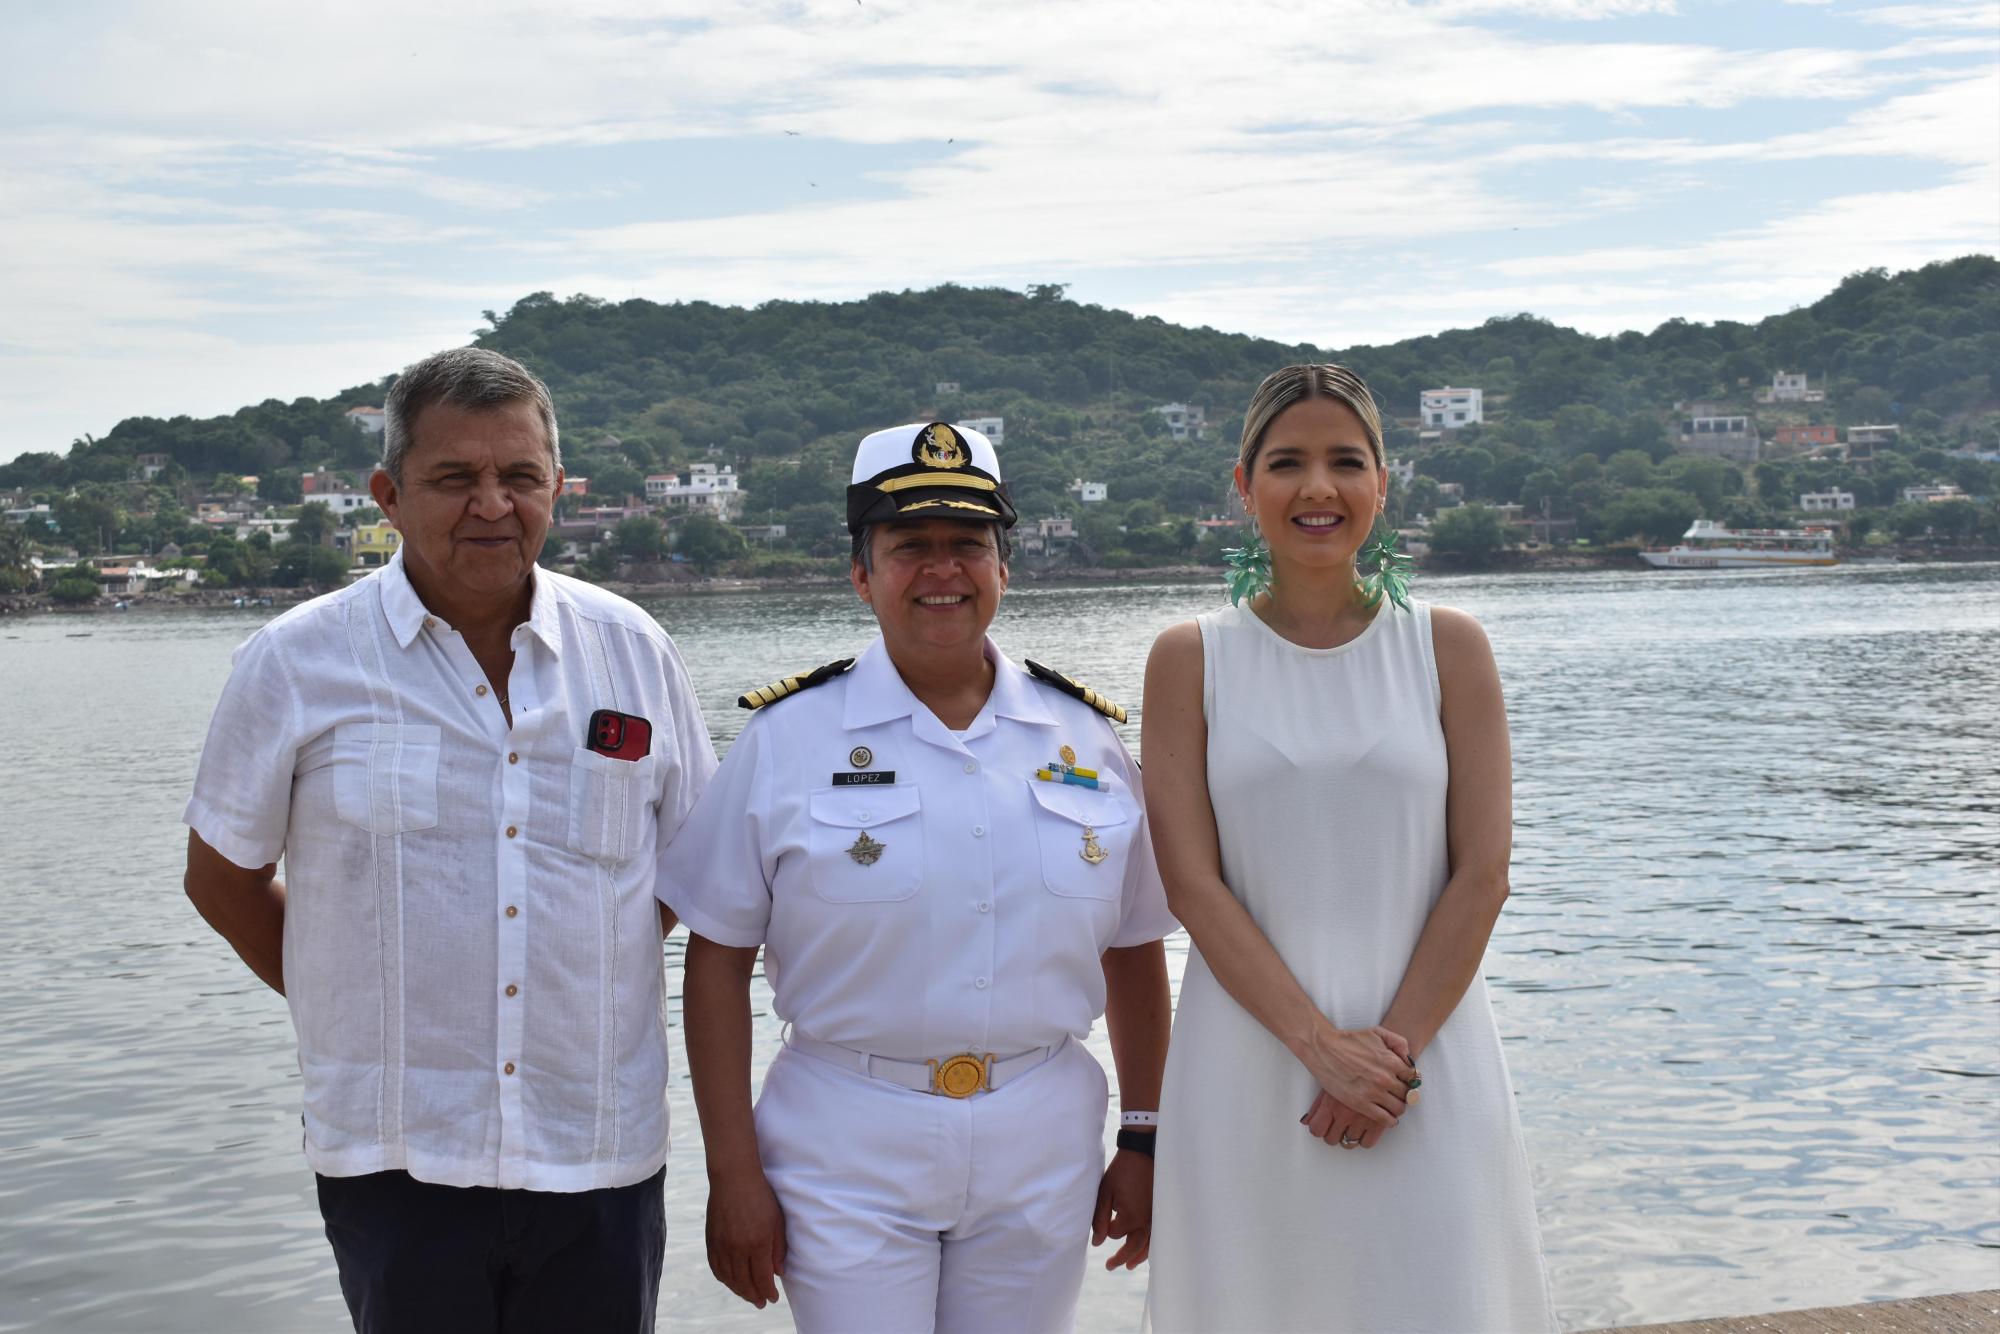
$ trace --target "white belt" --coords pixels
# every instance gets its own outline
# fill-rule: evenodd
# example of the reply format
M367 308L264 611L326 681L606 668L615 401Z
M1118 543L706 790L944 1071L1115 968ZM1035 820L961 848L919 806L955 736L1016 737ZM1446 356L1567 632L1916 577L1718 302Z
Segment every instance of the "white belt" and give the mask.
M788 1046L805 1054L914 1091L962 1099L993 1090L1048 1061L1071 1041L1066 1035L1059 1043L998 1059L991 1053L962 1053L938 1060L910 1061L877 1056L789 1031L784 1039Z

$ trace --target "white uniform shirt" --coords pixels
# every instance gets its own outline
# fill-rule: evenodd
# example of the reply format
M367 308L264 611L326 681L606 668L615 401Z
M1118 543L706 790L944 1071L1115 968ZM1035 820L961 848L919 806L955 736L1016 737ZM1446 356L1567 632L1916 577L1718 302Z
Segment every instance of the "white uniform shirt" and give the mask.
M661 938L653 889L657 847L672 837L715 768L714 753L678 652L654 620L631 603L573 579L537 569L529 620L513 632L512 732L464 639L420 603L398 557L372 576L285 613L241 646L210 727L185 821L225 858L251 869L285 857L284 977L299 1041L308 1162L322 1175L347 1176L400 1168L429 1183L567 1191L631 1184L657 1171L667 1152ZM650 754L630 762L585 749L586 725L598 708L642 716L653 725Z
M728 947L766 945L765 970L779 1016L807 1036L893 1059L927 1060L969 1051L1007 1056L1086 1034L1105 1006L1101 951L1156 940L1174 929L1150 846L1137 770L1103 714L1035 680L987 644L997 674L988 702L962 735L947 729L907 688L878 638L847 674L760 709L735 743L679 838L663 851L660 893L693 931ZM1111 783L1108 792L1035 780L1065 744ZM1086 831L1107 856L1086 861ZM881 846L871 864L860 838Z

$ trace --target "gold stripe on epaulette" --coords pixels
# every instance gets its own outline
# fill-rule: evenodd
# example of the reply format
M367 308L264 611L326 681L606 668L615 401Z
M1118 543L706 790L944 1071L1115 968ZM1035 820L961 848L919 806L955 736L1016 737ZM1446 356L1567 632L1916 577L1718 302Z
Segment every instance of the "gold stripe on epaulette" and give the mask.
M854 659L850 658L825 665L809 673L789 675L771 684L754 688L737 697L737 707L754 710L776 702L798 692L833 679L852 666Z
M1056 671L1030 659L1025 664L1031 676L1054 688L1079 700L1121 724L1128 722L1127 713L1122 707L1063 673Z
M1092 689L1085 687L1084 692L1085 701L1098 710L1121 724L1127 722L1126 711L1120 706L1108 700Z

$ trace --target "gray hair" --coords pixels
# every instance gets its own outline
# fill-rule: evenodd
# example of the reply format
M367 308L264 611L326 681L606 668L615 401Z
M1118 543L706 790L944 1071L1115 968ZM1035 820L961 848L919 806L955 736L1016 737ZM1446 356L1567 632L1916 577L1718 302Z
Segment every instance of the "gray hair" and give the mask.
M872 555L872 535L880 523L865 524L852 534L851 562L860 565L865 573L873 574ZM1002 565L1011 560L1011 537L1005 525L997 522L984 525L993 531Z
M1378 468L1385 466L1384 436L1378 408L1366 383L1350 369L1332 362L1288 366L1268 376L1258 387L1247 407L1238 461L1247 477L1262 446L1264 435L1277 416L1295 403L1312 398L1327 398L1343 403L1360 418Z
M423 409L440 401L465 410L493 409L519 402L532 402L544 428L552 470L561 466L556 417L550 393L543 382L519 362L489 349L467 347L438 352L407 368L396 381L386 398L381 469L400 487L404 461L413 443L412 426Z

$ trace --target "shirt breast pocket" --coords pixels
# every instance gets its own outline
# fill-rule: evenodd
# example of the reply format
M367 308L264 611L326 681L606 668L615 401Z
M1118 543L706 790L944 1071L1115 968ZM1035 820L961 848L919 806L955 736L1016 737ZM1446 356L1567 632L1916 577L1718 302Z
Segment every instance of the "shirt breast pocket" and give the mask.
M382 837L432 828L438 824L438 774L442 729L434 725L351 723L335 727L332 752L336 814L342 820Z
M654 782L657 757L651 754L636 760L620 760L579 746L572 763L568 843L572 851L609 865L628 861L643 846L646 822L656 817Z
M1052 893L1065 897L1115 901L1120 897L1130 841L1136 825L1110 794L1073 785L1035 781L1029 785L1035 804L1033 818L1045 884Z
M817 792L809 795L808 848L811 884L816 896L833 903L891 902L912 898L920 888L923 857L921 802L917 787L897 786Z

